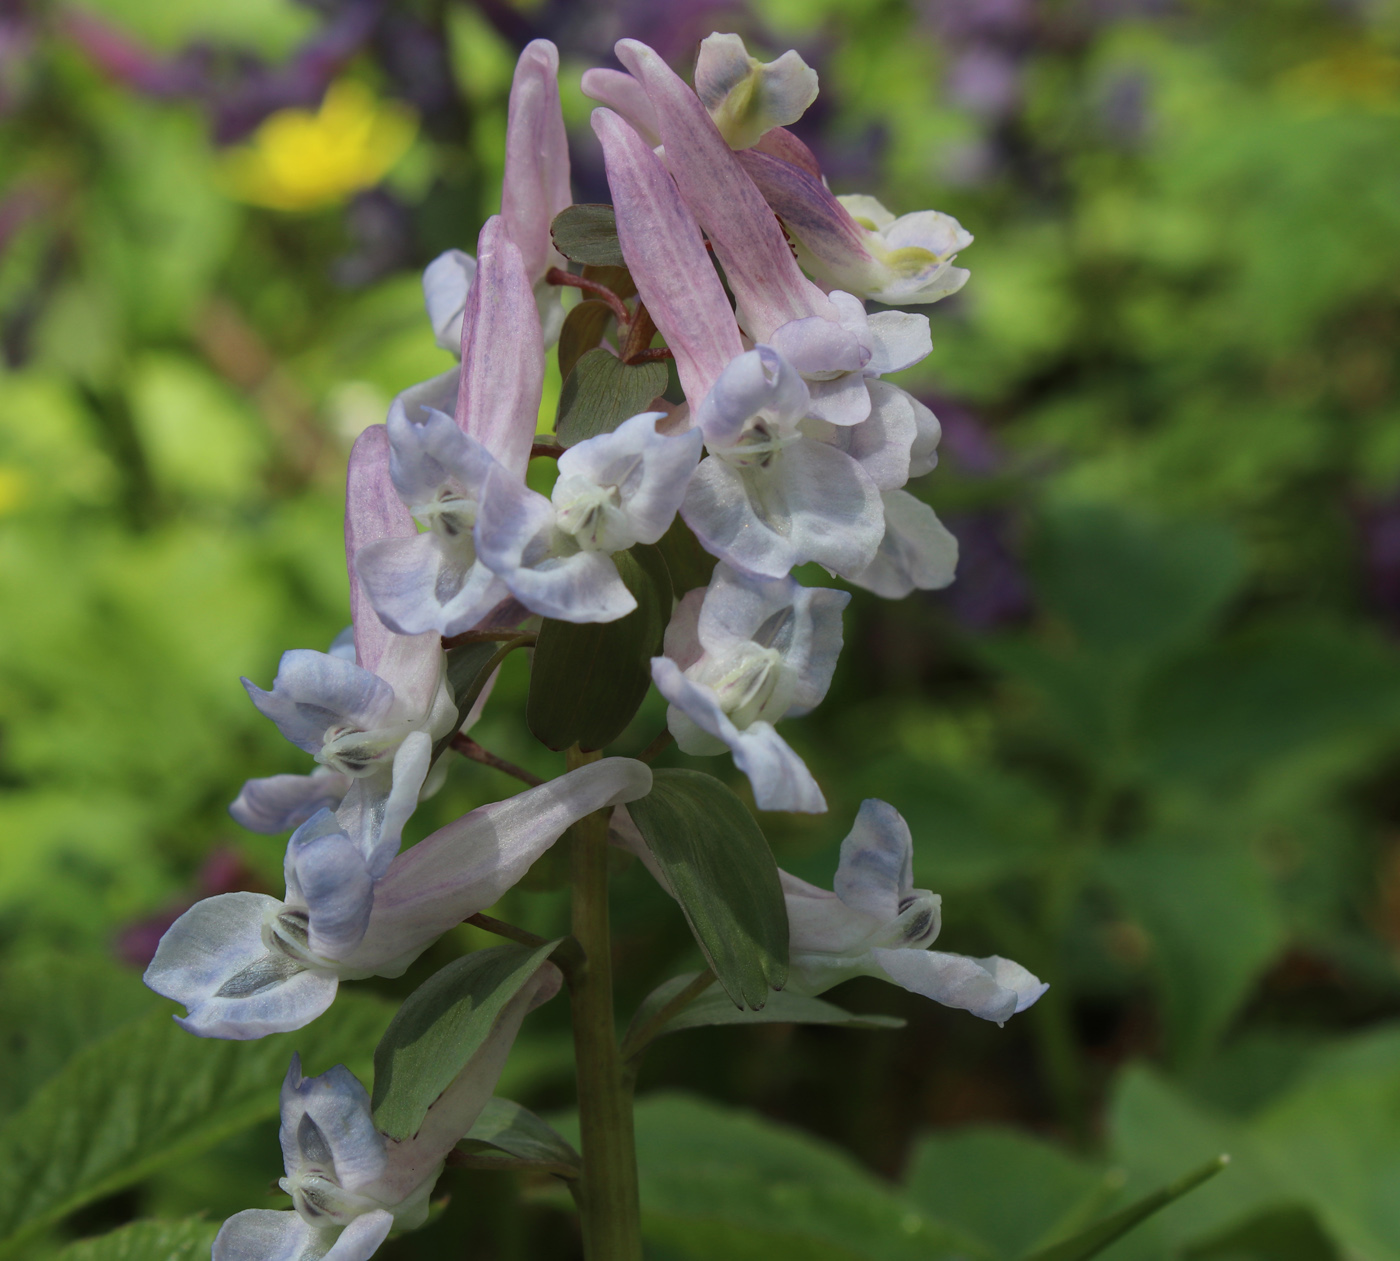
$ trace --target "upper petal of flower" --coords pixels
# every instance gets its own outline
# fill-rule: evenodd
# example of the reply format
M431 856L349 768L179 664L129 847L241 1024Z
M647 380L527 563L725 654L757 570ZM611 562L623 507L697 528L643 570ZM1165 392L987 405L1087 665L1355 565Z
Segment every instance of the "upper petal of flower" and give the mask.
M478 271L469 295L463 322L462 371L455 418L461 430L481 444L498 462L523 479L537 425L544 373L543 336L535 296L522 256L500 215L491 217L478 238Z
M769 129L797 121L818 95L818 75L791 49L772 63L763 63L748 55L742 38L734 34L713 33L702 41L695 69L695 91L731 148L744 149L756 143Z
M384 1175L388 1160L385 1141L371 1119L369 1095L356 1077L341 1064L313 1078L302 1075L299 1056L294 1055L281 1091L279 1138L288 1177L320 1174L333 1180L346 1191L356 1191L373 1183Z
M293 829L324 808L334 809L339 806L352 782L350 777L322 766L307 775L285 774L245 781L239 795L229 807L229 813L239 824L252 831L272 835Z
M580 85L585 96L597 101L622 118L636 133L649 149L654 149L661 144L655 112L645 88L630 74L606 68L592 68L583 73Z
M743 351L737 324L694 217L661 161L633 130L610 110L594 110L593 127L602 143L609 185L614 199L620 245L643 302L676 358L677 371L688 400L703 399L728 363ZM615 72L591 71L587 74L610 73L643 91L635 79Z
M806 384L795 367L773 347L761 345L736 356L727 363L709 391L693 408L694 423L705 434L705 440L712 448L733 446L750 429L761 423L777 434L791 434L809 410L810 395Z
M245 678L243 683L257 709L277 725L283 736L307 752L321 753L327 730L341 724L367 731L389 722L394 703L393 687L366 669L324 653L299 649L283 653L272 691L264 691Z
M551 266L562 265L563 260L553 248L549 229L554 217L571 203L569 154L558 89L558 54L553 42L538 38L526 45L517 62L509 98L501 215L512 239L520 251L526 276L532 284L537 283Z
M288 904L304 906L308 914L308 946L313 953L331 960L349 954L363 937L373 903L373 879L361 847L341 831L339 822L329 810L324 810L302 825L290 839L284 862Z
M848 906L884 921L893 920L900 914L904 900L912 894L912 837L904 818L888 803L872 798L862 802L854 826L842 844L834 886L835 894Z

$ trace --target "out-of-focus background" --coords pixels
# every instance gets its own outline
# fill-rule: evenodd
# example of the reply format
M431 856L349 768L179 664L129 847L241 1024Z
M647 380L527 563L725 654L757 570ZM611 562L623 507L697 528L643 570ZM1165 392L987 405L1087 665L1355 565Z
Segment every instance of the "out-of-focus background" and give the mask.
M795 129L819 154L834 191L876 193L896 214L936 206L972 230L967 288L929 310L935 352L902 378L943 420L942 466L918 485L962 543L956 585L895 604L857 594L832 695L785 732L827 787L830 815L762 818L782 866L826 886L859 800L887 798L913 826L917 882L944 895L944 949L1015 957L1053 985L1035 1009L1000 1029L870 981L835 992L845 1007L907 1018L899 1033L779 1026L681 1033L657 1044L641 1081L644 1188L656 1257L917 1257L921 1215L964 1231L968 1256L1015 1259L1044 1237L1229 1149L1234 1168L1106 1254L1116 1258L1400 1259L1400 67L1400 6L1392 0L614 0L87 0L83 5L4 0L0 21L0 1110L22 1128L27 1098L85 1046L163 1004L136 981L162 930L193 899L236 888L278 890L283 840L244 834L224 813L243 778L308 767L247 702L238 675L267 686L283 648L324 647L347 620L339 497L348 445L400 389L447 367L422 314L419 269L497 210L506 95L517 50L536 35L559 44L578 201L609 200L578 77L626 34L651 42L687 74L700 37L734 29L768 57L795 46L821 74L822 97ZM247 1117L54 1227L26 1256L137 1218L277 1206L274 1073ZM577 1243L550 1195L507 1174L449 1172L436 1222L383 1248L385 1258L575 1256ZM697 958L675 907L635 869L618 874L616 905L622 1008ZM566 1011L534 1016L500 1090L545 1112L572 1098ZM494 752L552 773L525 729L515 660L476 734ZM514 788L495 772L463 762L411 835ZM564 922L566 896L541 868L500 913L544 932ZM473 939L465 930L384 994L401 993ZM664 719L653 696L636 728L638 749Z

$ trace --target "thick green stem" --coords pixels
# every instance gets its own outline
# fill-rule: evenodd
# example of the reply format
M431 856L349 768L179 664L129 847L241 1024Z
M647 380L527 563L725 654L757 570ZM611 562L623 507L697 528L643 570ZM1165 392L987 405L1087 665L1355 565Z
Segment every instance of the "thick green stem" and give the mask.
M641 1261L638 1186L631 1098L624 1081L614 1022L608 899L607 812L594 813L571 828L572 896L572 928L585 957L569 978L575 1048L583 1166L578 1195L586 1261ZM597 759L598 753L580 753L577 748L569 750L569 769Z

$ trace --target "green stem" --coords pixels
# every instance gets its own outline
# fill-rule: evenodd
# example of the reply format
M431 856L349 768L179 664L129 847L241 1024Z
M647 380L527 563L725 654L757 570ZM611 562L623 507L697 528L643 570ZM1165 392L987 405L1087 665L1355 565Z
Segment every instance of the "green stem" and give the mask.
M586 1261L642 1261L639 1198L630 1091L626 1090L615 1032L608 902L607 812L596 812L571 828L573 901L572 931L585 957L569 978L574 1034L583 1167L578 1196ZM579 752L576 745L568 754L569 769L597 760L600 754Z

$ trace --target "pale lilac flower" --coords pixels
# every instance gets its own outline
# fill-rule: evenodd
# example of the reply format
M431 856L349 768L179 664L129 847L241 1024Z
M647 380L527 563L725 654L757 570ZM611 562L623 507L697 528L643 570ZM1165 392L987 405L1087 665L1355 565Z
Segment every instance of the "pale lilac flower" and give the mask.
M400 499L427 530L370 544L355 553L355 569L382 621L402 634L434 633L451 637L476 625L509 594L505 586L477 557L475 525L487 478L496 467L522 483L535 431L543 380L543 351L539 324L522 258L499 216L490 219L480 235L478 272L469 293L463 324L463 361L459 382L452 372L402 394L390 410L391 477ZM455 420L443 408L453 405Z
M765 64L750 56L740 35L713 33L701 42L695 69L695 91L724 139L734 150L754 146L770 129L796 122L818 95L818 77L795 50L790 50L773 62Z
M882 495L885 518L885 532L875 557L868 565L858 570L836 571L842 577L885 598L901 599L915 590L938 590L950 585L955 575L958 556L958 540L939 520L931 507L903 490L886 490Z
M665 413L643 413L624 422L615 431L582 441L558 457L559 474L549 498L534 492L502 469L491 475L481 505L477 532L479 556L524 606L547 617L576 622L609 622L632 612L637 602L624 585L611 556L638 543L656 543L672 522L701 453L701 433L695 431L669 436L656 432L656 423Z
M736 156L797 245L799 262L824 286L893 305L932 303L962 288L971 273L952 264L957 254L974 240L953 217L929 209L897 217L872 196L859 195L834 196L817 173L769 153L750 150Z
M651 790L651 773L642 762L608 757L508 799L479 808L450 823L395 858L381 877L373 878L359 852L328 811L312 818L293 835L286 851L286 899L245 892L221 895L196 904L167 931L143 979L152 990L185 1004L188 1015L175 1018L186 1030L207 1037L250 1039L301 1027L330 1007L340 980L399 975L442 933L497 901L569 826L591 812L641 797Z
M477 260L459 249L449 249L433 260L424 271L422 281L425 305L437 345L458 357L461 353L463 319L469 293L477 271Z
M805 588L789 578L767 581L748 579L720 563L707 589L690 592L679 604L665 635L665 656L652 659L653 681L669 702L667 724L682 751L703 756L731 750L736 765L750 778L758 808L816 813L826 810L825 798L803 762L773 728L780 718L808 713L826 695L841 647L841 612L850 599L848 592Z
M286 738L315 757L324 772L248 781L230 809L237 820L256 831L277 832L295 826L326 806L336 810L340 828L354 839L366 865L377 877L398 851L402 828L416 804L429 773L433 743L455 725L456 710L446 684L445 657L437 635L391 635L370 606L352 571L353 649L328 653L297 649L284 654L271 692L242 680L257 709L274 722ZM350 456L347 478L346 545L350 557L368 541L390 547L415 535L412 520L398 500L388 477L388 439L383 426L372 426L359 437Z
M342 1064L315 1078L304 1078L295 1055L282 1089L280 1136L286 1174L278 1184L293 1200L294 1210L247 1209L226 1220L213 1245L212 1261L368 1261L392 1229L415 1229L427 1220L431 1193L451 1149L465 1136L491 1097L524 1016L558 992L562 975L547 961L505 1006L478 1051L429 1109L418 1132L406 1140L392 1139L374 1127L367 1090Z
M790 927L790 968L787 990L813 996L855 976L872 976L999 1024L1032 1005L1048 988L1019 964L996 956L981 959L929 950L941 928L941 897L912 886L912 837L903 817L888 803L869 798L862 804L852 831L843 842L833 893L781 872Z
M735 566L765 577L780 578L794 566L814 559L834 570L861 570L873 561L883 533L882 506L876 484L858 459L828 442L807 436L800 426L811 410L808 388L794 368L772 347L760 346L735 358L692 414L710 452L692 476L681 515L707 549Z

